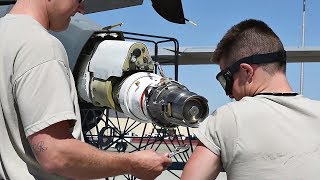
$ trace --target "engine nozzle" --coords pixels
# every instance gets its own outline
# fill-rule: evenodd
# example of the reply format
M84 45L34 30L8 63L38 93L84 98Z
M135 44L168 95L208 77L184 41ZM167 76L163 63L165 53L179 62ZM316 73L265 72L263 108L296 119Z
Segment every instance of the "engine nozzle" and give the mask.
M152 73L140 72L132 75L123 81L119 93L119 103L123 112L132 118L141 122L152 122L162 127L171 128L179 126L194 127L198 127L198 124L207 117L209 110L206 99L203 97L191 92L184 86L177 82Z

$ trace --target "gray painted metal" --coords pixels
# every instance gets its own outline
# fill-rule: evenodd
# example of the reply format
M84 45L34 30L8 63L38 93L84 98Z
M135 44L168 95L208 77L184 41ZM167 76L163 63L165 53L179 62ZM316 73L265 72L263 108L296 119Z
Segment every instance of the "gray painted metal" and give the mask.
M115 9L123 8L132 6L141 5L143 2L143 0L86 0L88 1L84 1L85 9L86 13L92 13L97 12L110 10ZM5 4L5 5L9 3L15 3L16 0L0 0L0 4Z
M12 5L6 5L4 6L0 6L0 19L2 17L9 12L12 7Z
M179 52L179 65L185 65L208 64L215 64L210 60L211 58L213 50L214 52L215 47L180 47ZM287 62L291 63L300 62L320 62L320 47L310 47L300 48L290 47L286 47L287 55ZM160 64L174 64L173 60L174 56L173 48L162 48L160 49L159 50L159 56L158 60ZM154 52L151 49L150 52Z
M87 13L91 13L105 11L109 10L122 8L139 5L143 4L143 0L86 0L85 2L84 0L85 12Z

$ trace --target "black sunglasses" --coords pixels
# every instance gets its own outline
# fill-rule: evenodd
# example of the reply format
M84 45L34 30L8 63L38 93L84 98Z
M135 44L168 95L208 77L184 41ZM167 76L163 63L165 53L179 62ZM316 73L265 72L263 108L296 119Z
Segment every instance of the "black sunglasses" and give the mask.
M79 0L79 2L78 0L79 4L83 2L85 0Z
M241 63L254 64L264 64L278 62L286 62L286 51L278 51L278 52L262 54L258 54L243 58L235 62L231 65L217 74L216 78L224 89L226 93L226 95L232 95L232 90L234 79L233 80L233 75L240 69L240 65Z

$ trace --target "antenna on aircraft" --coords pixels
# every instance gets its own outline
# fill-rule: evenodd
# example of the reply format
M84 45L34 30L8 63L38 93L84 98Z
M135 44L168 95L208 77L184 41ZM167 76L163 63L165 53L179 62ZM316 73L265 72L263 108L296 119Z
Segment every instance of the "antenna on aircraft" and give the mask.
M195 26L197 26L197 24L196 23L185 18L182 5L181 0L150 0L152 1L152 5L155 11L162 17L167 20L171 22L180 24L184 24L187 22Z
M185 20L195 26L197 26L197 24L196 23L185 18Z
M124 24L121 22L117 24L104 27L103 30L109 30L119 26L122 26Z

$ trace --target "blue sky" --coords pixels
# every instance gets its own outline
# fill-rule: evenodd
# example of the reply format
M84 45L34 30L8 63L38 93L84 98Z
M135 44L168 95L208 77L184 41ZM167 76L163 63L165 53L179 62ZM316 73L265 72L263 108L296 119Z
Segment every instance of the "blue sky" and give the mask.
M228 29L235 24L245 19L253 18L262 20L270 26L280 38L286 47L302 47L302 10L303 0L244 0L240 1L234 0L227 0L223 1L213 0L182 0L185 17L197 23L199 26L194 26L188 23L182 25L169 22L158 15L153 9L150 0L144 0L143 5L122 9L96 13L87 15L89 18L104 26L116 24L120 22L125 23L120 27L116 28L116 30L172 37L176 38L179 42L180 46L208 46L215 47ZM230 101L219 84L215 79L215 75L220 71L218 65L194 65L192 66L179 66L179 81L188 87L192 91L204 96L209 100L210 113L218 107ZM320 0L306 0L305 33L305 47L320 47ZM304 96L320 100L320 63L305 63ZM287 75L292 88L299 93L300 83L300 63L289 63L287 70ZM166 75L172 77L175 75L172 67L165 67Z

